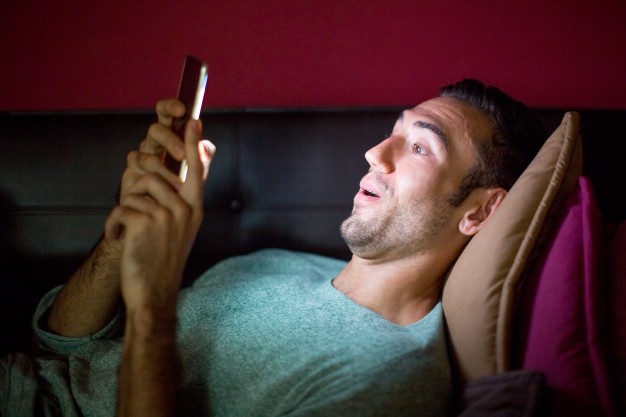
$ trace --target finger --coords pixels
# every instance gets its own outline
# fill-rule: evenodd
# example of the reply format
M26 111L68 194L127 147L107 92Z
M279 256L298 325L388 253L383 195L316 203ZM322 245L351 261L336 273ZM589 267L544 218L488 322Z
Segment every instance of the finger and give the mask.
M146 221L151 222L158 218L165 222L167 218L185 219L190 210L187 205L173 189L160 177L156 175L146 175L136 182L125 196L119 206L115 207L105 223L105 235L107 239L119 240L133 231L137 233L147 226Z
M207 140L202 140L199 144L199 150L200 160L202 164L203 168L203 173L202 178L204 182L207 179L211 161L212 161L215 155L216 151L216 147L211 141Z
M152 173L157 174L161 177L173 188L177 190L181 187L181 182L177 174L173 173L164 165L160 156L136 151L131 151L127 158L127 163L128 169L123 173L124 192L128 191L138 179L142 178L145 174Z
M149 215L155 212L157 208L157 204L155 200L149 196L133 193L127 196L122 204L126 208L130 208L136 211L145 213Z
M165 151L172 155L175 159L180 160L184 157L185 149L182 139L168 127L161 123L155 123L149 127L146 138L140 145L140 151L145 153L163 156Z
M106 239L113 240L122 240L128 233L129 237L133 230L136 235L140 235L145 234L145 231L151 229L150 222L149 220L152 216L143 211L136 210L132 207L126 206L116 206L113 210L105 222L105 226L104 235Z
M203 185L211 158L215 151L215 147L207 141L201 141L202 129L202 123L198 120L190 120L187 125L185 138L186 156L188 166L187 179L184 188L185 197L190 203L195 201L202 202Z
M113 240L119 240L123 239L124 235L125 225L124 221L127 217L124 213L125 209L120 206L116 206L112 211L108 217L105 222L104 229L104 235L106 239Z
M156 106L156 110L158 121L166 126L171 127L174 118L183 116L185 112L185 107L183 103L176 99L167 99L158 101Z
M154 206L151 204L147 206L135 202L148 199L163 207L174 207L183 204L178 194L177 189L172 187L170 183L162 176L155 173L148 173L140 178L128 188L126 200L123 205L130 205L135 209L149 213L154 210Z

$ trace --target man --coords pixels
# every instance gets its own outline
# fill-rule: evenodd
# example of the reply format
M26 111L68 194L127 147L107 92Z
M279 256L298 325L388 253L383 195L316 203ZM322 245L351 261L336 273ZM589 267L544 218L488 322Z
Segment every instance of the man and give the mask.
M201 123L189 122L183 143L169 128L173 118L185 111L179 102L168 100L157 103L158 122L151 126L138 151L130 152L121 187L120 204L113 209L105 225L105 237L67 284L44 297L35 316L40 349L55 359L37 362L46 385L40 390L42 412L84 413L100 411L107 416L116 405L118 415L407 415L445 415L450 386L440 298L444 275L472 236L479 232L504 199L508 189L530 161L545 138L538 123L527 108L497 90L472 79L442 88L441 96L402 112L390 136L365 154L371 168L360 183L351 215L341 225L342 236L354 255L347 263L310 254L268 250L224 261L206 273L190 287L178 292L186 260L202 219L202 189L216 148L201 139ZM164 151L189 162L188 180L183 183L162 164ZM125 324L123 342L114 338L121 323ZM125 308L125 317L120 316L120 294Z

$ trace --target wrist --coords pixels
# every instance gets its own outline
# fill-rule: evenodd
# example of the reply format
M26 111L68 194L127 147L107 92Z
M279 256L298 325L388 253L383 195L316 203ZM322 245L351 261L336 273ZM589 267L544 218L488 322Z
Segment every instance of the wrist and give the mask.
M176 304L161 306L148 305L134 306L126 309L126 335L133 338L148 339L154 339L160 343L175 339L176 327Z

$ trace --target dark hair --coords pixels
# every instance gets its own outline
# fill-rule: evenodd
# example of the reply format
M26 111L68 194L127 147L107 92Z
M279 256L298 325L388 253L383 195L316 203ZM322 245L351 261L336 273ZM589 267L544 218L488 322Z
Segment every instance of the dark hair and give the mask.
M532 110L522 103L514 99L495 87L486 85L482 82L474 79L465 79L456 83L444 86L440 91L440 96L457 99L486 114L493 123L493 132L490 140L477 141L477 151L479 162L465 177L457 193L450 199L450 203L458 207L475 188L488 188L497 186L509 190L535 156L546 139L545 129Z

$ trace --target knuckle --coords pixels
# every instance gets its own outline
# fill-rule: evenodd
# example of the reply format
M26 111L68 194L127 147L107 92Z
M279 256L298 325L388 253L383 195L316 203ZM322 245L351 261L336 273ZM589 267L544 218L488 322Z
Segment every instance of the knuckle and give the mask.
M174 217L172 212L171 212L167 209L161 206L158 206L153 212L152 214L157 222L161 224L168 224L172 222L173 218Z
M145 143L145 147L149 149L153 147L155 142L155 137L158 136L160 123L154 123L149 126L147 133L147 136L143 143Z
M127 161L128 165L135 163L138 158L139 154L139 152L135 150L132 151L127 154Z
M131 224L134 230L139 234L143 235L153 230L152 222L148 216L139 214L141 215L135 215Z

